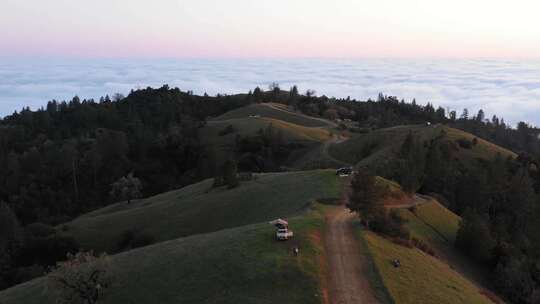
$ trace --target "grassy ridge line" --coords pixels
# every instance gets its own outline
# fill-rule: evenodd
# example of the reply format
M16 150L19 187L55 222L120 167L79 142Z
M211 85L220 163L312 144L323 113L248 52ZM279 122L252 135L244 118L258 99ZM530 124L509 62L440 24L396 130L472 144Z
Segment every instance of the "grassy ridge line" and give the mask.
M163 303L263 303L322 303L323 295L319 285L320 273L319 263L323 250L321 243L314 241L324 228L324 219L319 211L313 210L306 215L290 219L290 225L296 234L294 240L287 242L274 242L274 228L266 223L257 224L168 241L113 256L111 262L115 278L113 286L101 303ZM0 302L4 304L22 304L55 303L43 294L44 280L38 279L0 292ZM297 257L293 256L290 247L297 244L301 247L301 254Z
M398 304L419 303L438 303L443 304L466 303L491 303L489 299L482 295L476 286L441 261L415 248L409 248L398 245L369 231L362 231L360 235L364 238L371 256L386 287L394 302ZM391 264L392 259L400 259L401 265L398 269Z
M322 142L330 138L329 131L318 127L308 127L273 118L262 117L260 118L238 118L216 121L209 121L204 128L200 129L200 137L203 144L208 145L230 145L234 142L236 135L247 136L255 136L259 130L268 128L272 124L276 132L281 132L284 140L291 141L303 141ZM220 132L230 125L234 128L234 132L220 136Z
M253 104L248 106L236 109L228 112L220 116L210 119L212 121L226 120L238 118L245 118L251 116L258 115L262 117L272 118L307 127L322 127L331 126L331 124L321 119L314 118L287 110L283 110L282 108L261 104Z
M123 202L101 209L79 218L67 224L68 230L81 244L84 248L110 252L115 250L124 231L135 229L159 242L185 236L209 232L266 221L279 217L289 217L302 214L314 199L340 197L343 180L335 176L334 170L316 170L311 171L259 174L254 181L243 182L239 187L229 190L225 188L212 188L212 180L208 180L174 191L137 201L129 205Z
M307 127L280 120L272 118L263 118L261 119L269 122L280 130L284 130L297 135L305 140L323 142L331 139L331 134L328 130L318 127Z
M381 168L388 164L396 155L409 132L413 132L418 135L421 141L429 141L439 136L443 130L446 132L446 140L453 142L459 139L465 139L472 141L475 136L469 133L442 125L431 126L418 125L402 126L376 130L370 133L356 136L345 142L331 146L330 153L336 158L350 163L354 163L362 167L366 166L374 169ZM494 159L499 152L503 157L516 157L515 153L506 149L484 140L478 138L478 143L470 149L460 148L457 154L458 158L465 162L473 161L478 158L483 159Z

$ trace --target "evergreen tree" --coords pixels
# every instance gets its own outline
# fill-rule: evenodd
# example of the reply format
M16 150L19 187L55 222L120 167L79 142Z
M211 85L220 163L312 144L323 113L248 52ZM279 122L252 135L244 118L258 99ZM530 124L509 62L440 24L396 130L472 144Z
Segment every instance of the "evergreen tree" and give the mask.
M460 119L464 120L468 120L469 118L469 112L467 108L465 108L462 113Z
M380 213L384 213L382 205L383 191L377 183L376 181L376 177L363 170L358 171L354 176L351 183L351 192L349 200L346 205L351 211L356 212L367 222L369 227L369 221L377 217Z
M22 231L16 216L9 206L5 203L0 201L0 290L6 287L6 282L11 271L15 266L15 260L20 249L23 243Z
M229 160L230 161L226 161L223 167L223 180L224 182L228 187L230 189L237 187L239 183L238 175L236 162Z
M119 180L112 184L112 188L110 194L114 199L127 200L127 203L130 204L131 200L135 198L139 198L141 195L142 183L138 178L134 177L133 173L129 173L128 175L119 179Z
M456 247L465 252L465 253L478 261L486 263L492 259L492 251L495 245L495 242L491 235L489 227L483 218L471 209L468 209L462 217L456 237L455 243Z
M485 118L485 114L483 110L481 108L478 112L478 114L476 116L476 121L479 122L483 122Z
M423 146L419 141L418 137L411 132L409 132L402 145L399 153L398 168L398 178L404 191L408 193L415 193L422 185L424 177L425 159L425 152Z

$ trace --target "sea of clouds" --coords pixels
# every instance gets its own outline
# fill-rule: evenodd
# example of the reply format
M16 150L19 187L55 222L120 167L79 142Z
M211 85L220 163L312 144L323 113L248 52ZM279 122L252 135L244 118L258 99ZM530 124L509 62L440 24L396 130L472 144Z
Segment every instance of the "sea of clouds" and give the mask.
M282 60L115 60L12 60L0 59L0 115L6 115L25 106L35 109L45 105L47 101L71 99L75 95L85 98L98 98L107 94L119 93L127 94L130 90L149 86L158 87L165 84L185 90L191 90L198 94L236 93L245 92L257 86L267 88L270 83L277 82L284 89L296 84L302 91L313 89L320 95L356 98L362 100L375 99L380 92L410 101L414 98L422 105L428 102L461 112L462 108L468 108L472 114L482 107L489 116L495 114L514 124L521 120L540 126L540 60L424 60L378 59L352 60L300 59Z

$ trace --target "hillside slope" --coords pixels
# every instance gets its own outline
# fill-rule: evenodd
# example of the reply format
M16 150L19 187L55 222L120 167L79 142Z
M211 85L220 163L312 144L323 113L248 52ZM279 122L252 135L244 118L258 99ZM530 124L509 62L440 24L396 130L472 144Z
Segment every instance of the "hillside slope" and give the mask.
M445 141L453 142L458 150L457 157L464 162L468 162L477 158L484 159L494 159L499 152L504 157L515 157L516 154L506 149L484 140L477 138L478 143L470 149L460 148L456 141L460 139L465 139L472 142L475 136L469 133L442 125L434 125L430 126L420 125L408 125L376 130L366 134L358 135L345 142L334 145L330 148L330 153L336 158L349 163L354 163L361 167L368 167L377 168L382 167L387 164L396 154L399 150L409 132L412 132L418 135L420 140L429 142L437 137L443 132L446 134Z
M317 211L292 219L290 224L295 233L294 240L287 242L276 242L273 237L274 228L266 223L256 224L173 240L112 256L111 264L114 280L112 285L101 303L107 304L118 303L158 303L162 304L179 303L321 303L322 296L319 286L319 258L323 249L317 240L321 230L323 218ZM45 279L38 279L0 292L0 304L30 304L55 303L44 291ZM293 244L301 247L301 254L295 257L290 249Z
M284 105L272 103L262 103L260 104L254 104L233 110L212 119L209 121L220 120L225 120L250 117L251 116L257 116L276 119L295 124L308 127L324 127L333 126L334 124L328 121L298 113L291 110Z
M459 225L461 218L446 208L435 200L431 200L413 209L400 209L399 213L406 221L406 226L411 233L411 236L429 245L439 259L452 266L452 268L478 286L484 289L493 289L488 279L489 275L488 271L480 265L476 263L455 248L454 244Z
M239 187L229 190L223 187L212 188L213 180L208 180L174 191L133 202L129 205L124 202L114 204L87 214L67 224L67 229L81 244L83 248L110 252L116 250L123 233L135 229L138 233L150 236L156 241L163 241L189 235L208 232L266 221L279 217L289 217L302 213L313 200L320 198L331 198L340 197L342 180L338 178L332 170L316 170L295 172L259 174L254 180L243 182Z
M477 287L445 263L415 248L409 248L396 244L369 231L362 231L360 234L384 284L394 302L398 304L438 303L443 304L468 303L492 303L487 297L483 295ZM391 264L394 259L400 259L401 265L398 269Z

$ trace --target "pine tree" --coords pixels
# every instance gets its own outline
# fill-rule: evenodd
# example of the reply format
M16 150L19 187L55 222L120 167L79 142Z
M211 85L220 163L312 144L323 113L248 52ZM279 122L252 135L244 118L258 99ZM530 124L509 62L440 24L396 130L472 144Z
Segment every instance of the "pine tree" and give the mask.
M375 176L374 176L363 170L356 173L351 183L351 194L349 200L346 205L351 211L359 213L362 218L367 222L369 227L369 221L376 217L383 209L381 202L383 194L379 186L377 185Z
M237 167L236 162L230 160L226 162L225 163L223 167L223 180L224 182L228 187L230 189L237 187L239 184L238 176L237 171Z
M398 178L404 191L408 193L414 193L421 187L424 178L425 160L425 152L422 144L420 143L418 138L411 132L409 132L402 146L399 154L398 169Z

